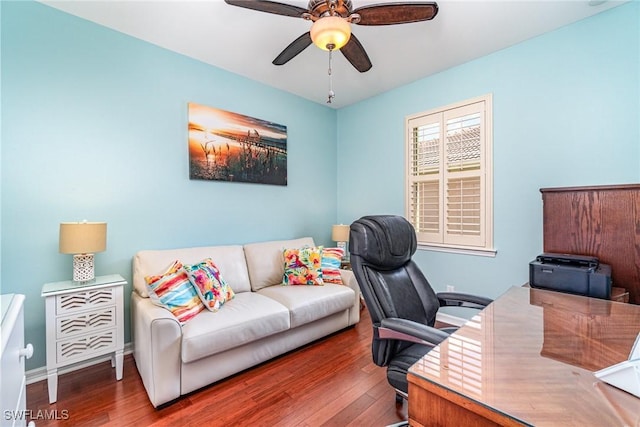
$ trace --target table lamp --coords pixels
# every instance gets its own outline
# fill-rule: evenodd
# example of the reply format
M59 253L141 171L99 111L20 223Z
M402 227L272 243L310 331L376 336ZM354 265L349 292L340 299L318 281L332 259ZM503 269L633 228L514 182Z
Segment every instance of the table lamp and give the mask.
M348 257L347 245L349 238L350 226L348 225L338 224L340 225L333 225L332 230L332 240L337 242L337 247L342 248L344 251L343 259L346 260L350 257Z
M106 222L84 222L66 222L60 223L59 242L59 253L74 254L73 267L73 282L85 282L95 279L94 268L94 253L106 250L106 232L107 226Z

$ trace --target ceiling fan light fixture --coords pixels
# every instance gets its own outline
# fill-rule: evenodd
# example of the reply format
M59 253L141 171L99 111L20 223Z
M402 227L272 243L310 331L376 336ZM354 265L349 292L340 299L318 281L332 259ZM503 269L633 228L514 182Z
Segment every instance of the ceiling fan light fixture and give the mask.
M310 31L311 39L315 45L324 50L333 50L342 48L350 39L351 33L350 24L343 18L339 16L327 16L319 19L314 22Z

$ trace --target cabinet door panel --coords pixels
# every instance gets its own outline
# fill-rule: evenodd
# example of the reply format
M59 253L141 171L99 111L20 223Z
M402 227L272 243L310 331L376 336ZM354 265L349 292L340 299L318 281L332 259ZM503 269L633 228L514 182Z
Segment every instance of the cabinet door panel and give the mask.
M56 318L56 333L58 339L64 339L68 337L87 333L106 328L112 328L116 325L115 314L116 310L115 305L103 308L75 314L70 316Z
M56 298L56 315L63 315L84 310L87 310L108 305L115 305L115 296L113 287L112 288L104 289L91 290L69 294L58 295Z
M583 187L541 189L543 201L544 252L582 254L598 257L602 263L611 265L613 286L626 289L629 293L629 302L640 305L640 185L630 185Z

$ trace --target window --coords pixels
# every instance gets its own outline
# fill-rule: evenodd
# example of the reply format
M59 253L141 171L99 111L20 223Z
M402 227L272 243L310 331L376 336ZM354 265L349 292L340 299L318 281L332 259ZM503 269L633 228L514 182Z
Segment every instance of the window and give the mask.
M431 249L459 251L487 255L496 255L493 247L492 186L492 95L485 96L410 116L406 120L406 216L416 229L418 243Z

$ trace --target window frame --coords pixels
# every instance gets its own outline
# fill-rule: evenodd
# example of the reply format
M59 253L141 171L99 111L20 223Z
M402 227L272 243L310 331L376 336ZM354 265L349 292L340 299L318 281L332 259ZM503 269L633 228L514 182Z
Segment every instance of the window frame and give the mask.
M439 121L439 172L432 175L431 181L439 182L438 194L439 200L438 204L440 227L439 233L420 233L416 231L419 249L494 257L497 252L494 247L493 222L493 98L491 93L446 105L406 116L405 121L405 216L415 226L412 216L412 194L414 182L428 182L428 178L416 179L413 174L412 155L412 148L414 143L413 130L422 124ZM481 138L480 151L480 196L481 200L480 223L481 230L484 234L484 245L468 245L461 243L445 243L446 224L446 204L447 190L446 185L449 173L445 165L446 157L446 127L447 119L451 117L464 117L464 111L471 107L482 112L480 127ZM466 175L460 174L461 178ZM457 110L458 114L453 114Z

